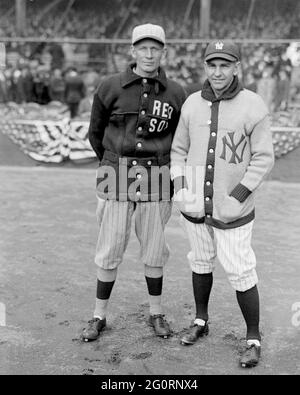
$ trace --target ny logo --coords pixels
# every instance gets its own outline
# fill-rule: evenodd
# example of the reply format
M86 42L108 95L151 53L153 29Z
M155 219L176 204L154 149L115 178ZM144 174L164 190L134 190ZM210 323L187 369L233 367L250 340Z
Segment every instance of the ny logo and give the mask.
M220 158L226 160L226 147L228 147L231 151L231 157L229 161L229 163L235 163L233 164L241 163L243 160L243 156L247 142L246 140L241 150L241 152L240 157L237 153L237 150L245 139L247 137L243 134L237 144L234 143L234 136L235 132L231 132L229 133L228 134L230 142L225 135L222 139L223 143L223 150L221 155Z
M224 43L220 42L217 42L215 46L216 48L216 50L223 50Z

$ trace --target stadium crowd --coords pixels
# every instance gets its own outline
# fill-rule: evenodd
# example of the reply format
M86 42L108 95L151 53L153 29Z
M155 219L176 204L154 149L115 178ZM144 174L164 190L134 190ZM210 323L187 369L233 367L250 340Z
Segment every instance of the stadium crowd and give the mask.
M68 80L75 71L77 80L83 80L83 87L76 100L86 97L97 82L85 84L86 75L97 75L96 82L101 77L123 68L130 58L127 45L115 45L112 52L108 46L97 44L46 43L47 38L55 37L90 38L118 37L129 38L133 26L140 23L151 22L164 26L168 38L199 38L199 12L196 8L199 3L195 1L188 13L185 2L175 0L170 7L170 0L152 1L140 0L128 10L128 2L118 0L108 1L89 0L90 5L86 8L86 1L78 0L74 2L73 7L66 8L68 1L53 1L52 6L44 0L31 1L27 9L27 37L45 37L45 42L21 44L17 42L11 42L7 44L8 63L5 71L0 72L0 101L15 101L19 103L29 101L45 104L52 100L60 100L68 103ZM288 38L300 36L299 9L295 0L288 0L284 2L267 0L256 2L251 19L247 21L249 4L249 0L240 0L239 7L233 6L233 0L212 0L210 38L220 37L227 38ZM273 45L249 44L243 47L243 67L241 76L245 85L261 94L273 110L286 107L292 72L292 63L286 54L288 45ZM203 74L201 57L204 45L196 44L170 44L165 66L169 75L187 88L189 92L201 87ZM13 8L4 8L2 3L0 35L6 37L17 37ZM78 62L79 73L74 70L74 61ZM297 88L292 87L292 96L298 93Z

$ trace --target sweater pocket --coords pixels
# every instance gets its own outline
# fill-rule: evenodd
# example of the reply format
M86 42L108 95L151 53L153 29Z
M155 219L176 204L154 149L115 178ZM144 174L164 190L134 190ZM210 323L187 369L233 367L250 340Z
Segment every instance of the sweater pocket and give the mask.
M251 195L242 203L232 196L225 196L219 207L219 218L223 223L229 223L237 220L247 215L252 211L254 207L253 200L253 196Z
M195 164L191 166L187 165L185 168L185 175L188 188L187 192L183 194L183 201L181 207L181 211L190 216L196 218L201 218L205 215L204 208L204 196L203 189L205 173L205 166Z

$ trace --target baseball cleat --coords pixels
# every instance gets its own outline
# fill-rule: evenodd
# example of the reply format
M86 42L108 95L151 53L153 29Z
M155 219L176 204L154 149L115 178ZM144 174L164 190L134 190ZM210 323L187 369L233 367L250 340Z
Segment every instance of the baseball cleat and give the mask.
M242 355L240 361L240 366L243 368L251 368L256 366L259 362L261 354L261 347L254 344L250 344L252 345L248 345L246 349Z
M154 329L156 336L161 337L165 339L169 337L171 335L171 331L169 325L165 319L163 317L165 316L161 314L156 314L158 315L150 315L149 319L149 323Z
M183 345L192 345L196 343L196 342L200 337L207 336L209 332L209 327L207 323L204 325L198 325L194 323L191 326L181 338L179 342Z
M93 318L92 320L88 321L88 327L83 329L82 336L83 341L86 342L92 341L97 339L100 334L101 331L105 328L106 324L106 318L102 319L98 318Z

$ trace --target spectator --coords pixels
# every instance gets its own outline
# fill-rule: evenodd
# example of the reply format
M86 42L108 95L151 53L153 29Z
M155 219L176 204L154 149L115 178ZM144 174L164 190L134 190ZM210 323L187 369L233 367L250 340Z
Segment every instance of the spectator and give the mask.
M21 73L20 82L22 86L22 88L23 98L25 102L31 102L34 100L33 91L33 77L30 70L29 65L28 67L27 65L22 68Z
M11 85L12 101L16 102L17 103L21 103L25 101L24 86L23 88L22 78L22 74L21 70L18 67L13 70L11 78Z
M275 92L276 86L276 81L272 74L273 72L273 68L271 64L268 64L266 67L262 77L258 82L257 87L257 92L263 99L265 103L270 111L273 111L274 107Z
M39 104L47 104L50 102L49 89L49 74L47 70L42 66L39 66L37 73L33 81L33 87L34 101L38 103Z
M49 89L49 93L51 101L57 101L64 102L65 96L65 81L62 75L62 72L60 68L55 68L53 71L51 78L50 76Z
M49 46L48 51L52 58L51 61L51 69L61 69L61 71L64 67L65 54L61 45L57 43L53 43Z
M274 106L275 110L286 110L288 106L290 87L290 83L288 75L288 72L282 69L279 73L279 77L276 88L275 102Z
M0 68L0 103L4 103L7 102L7 91L6 78L4 73Z
M77 114L80 101L85 97L85 88L83 80L79 74L76 68L71 67L66 75L65 98L65 100L69 107L71 118L75 117Z
M82 117L89 117L91 113L92 106L94 95L96 88L94 85L87 85L86 87L87 95L81 100L79 104L78 115Z

